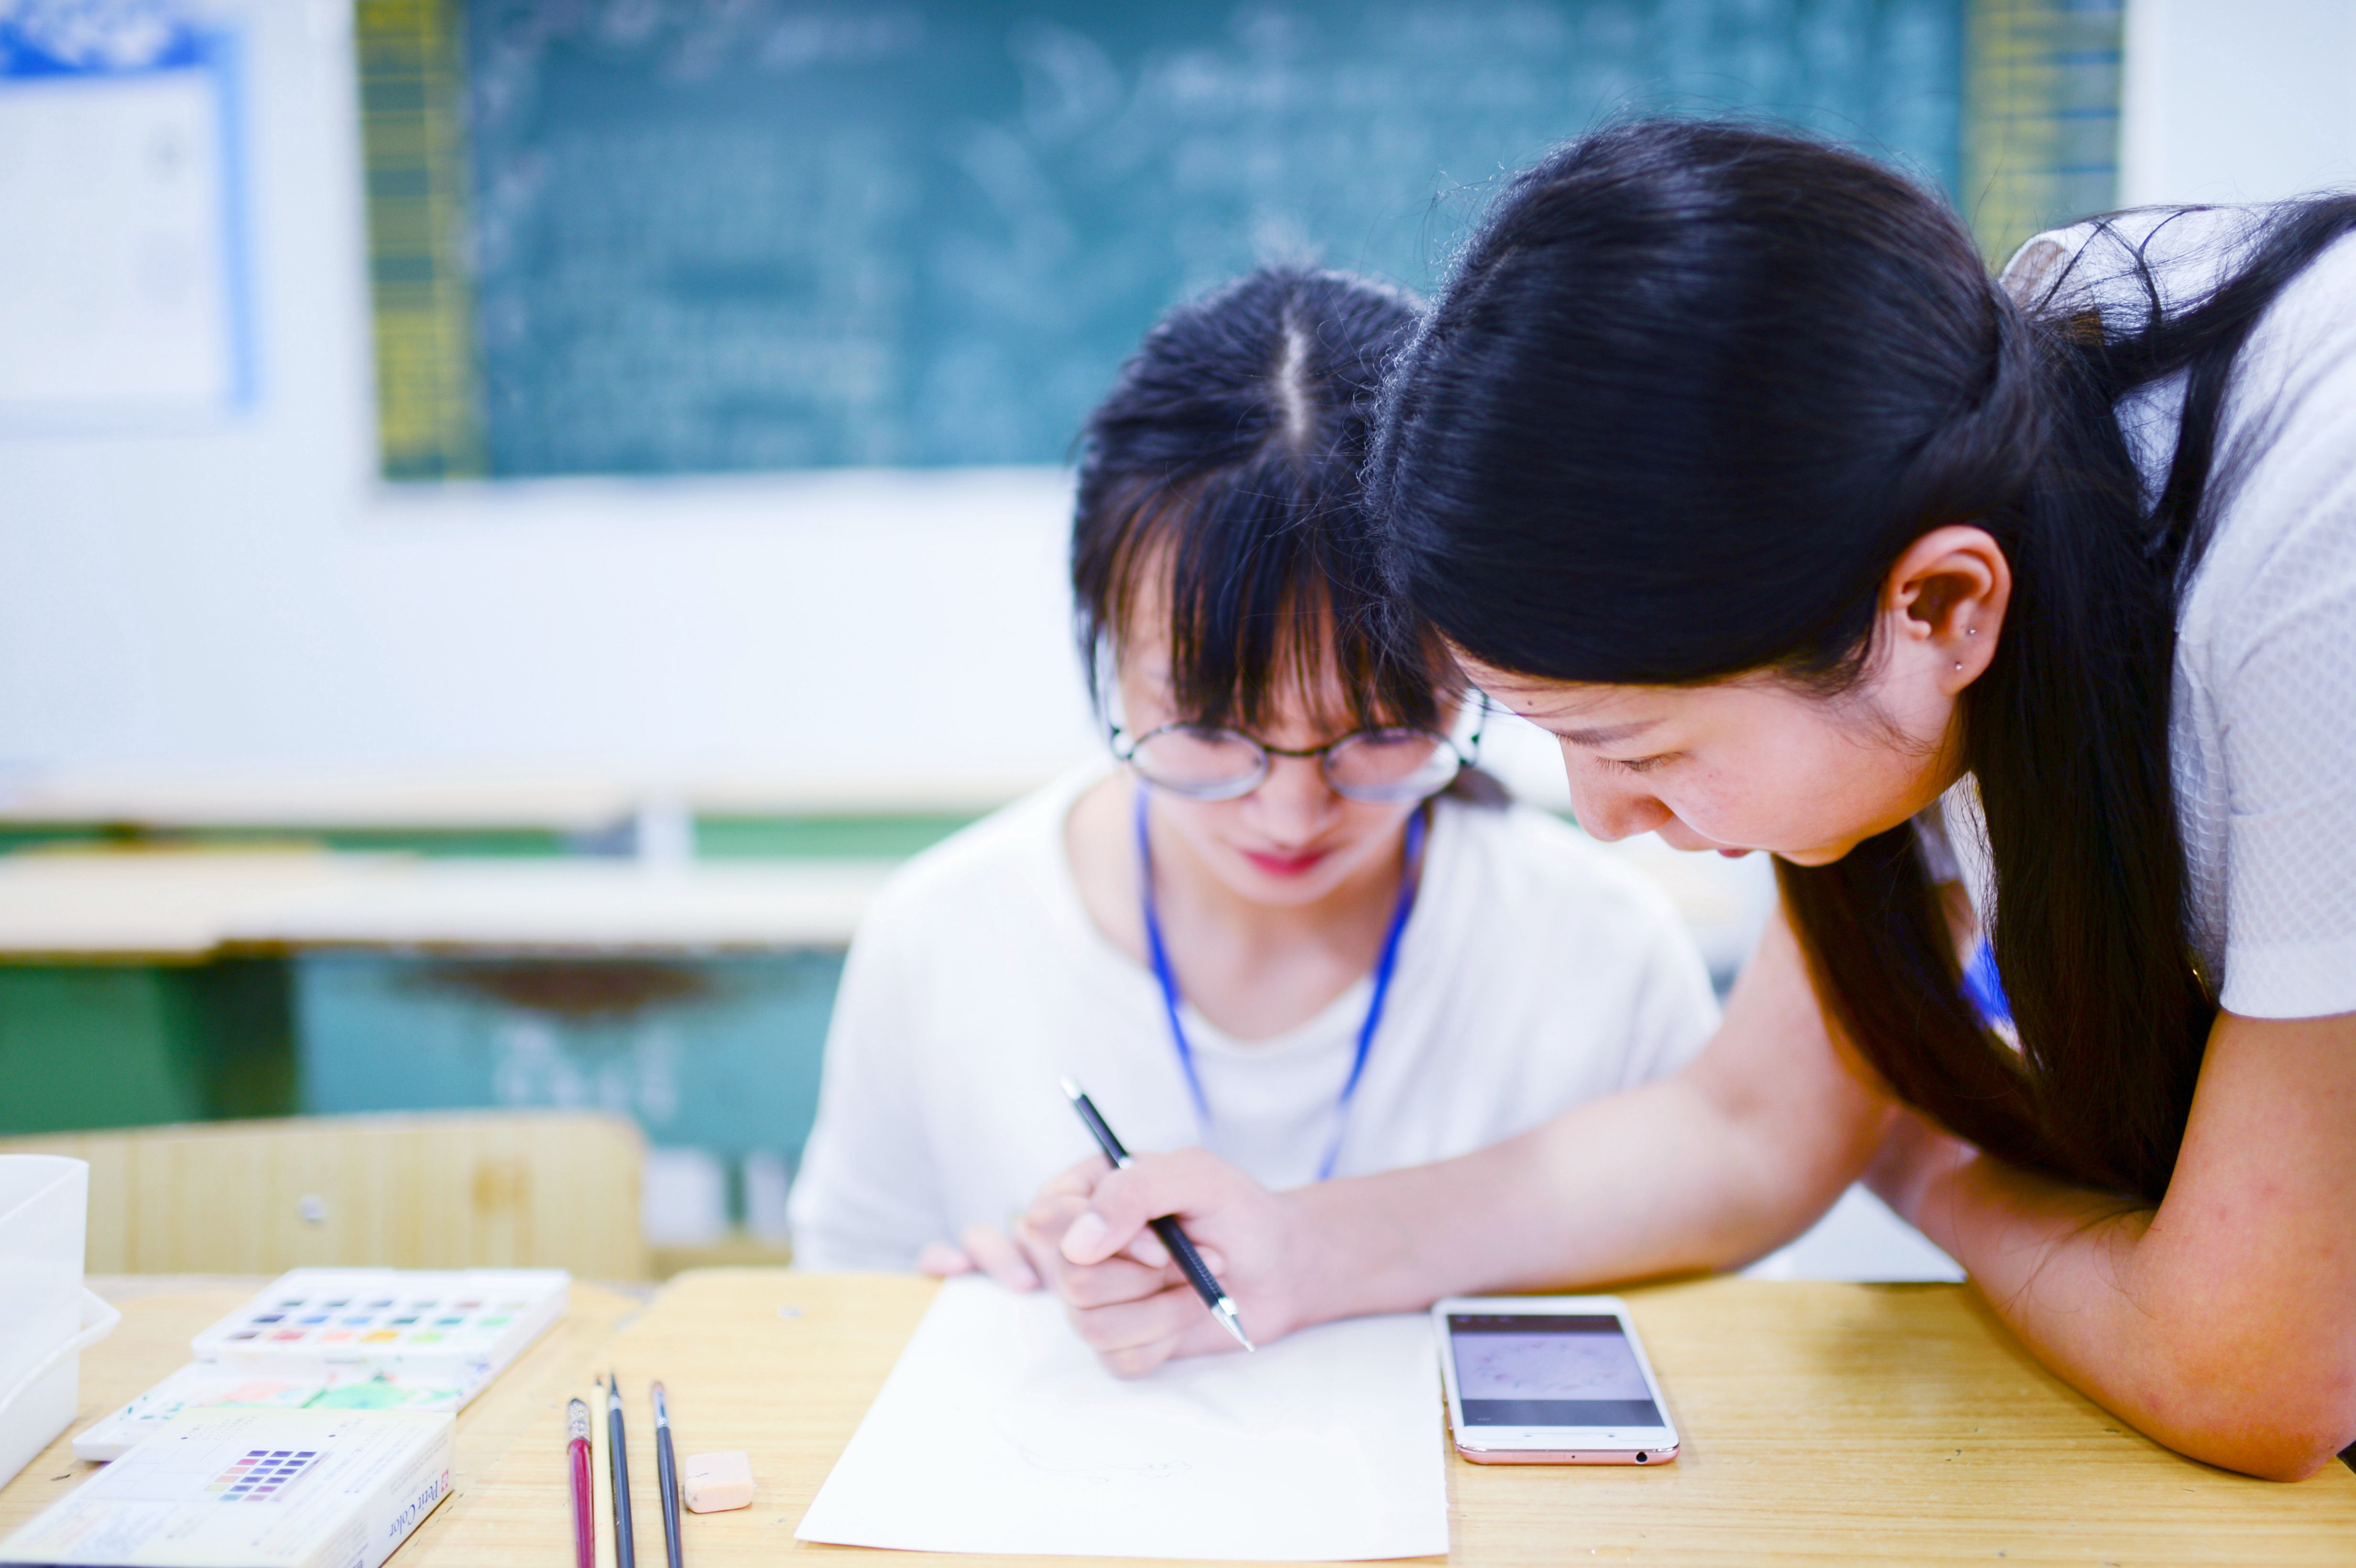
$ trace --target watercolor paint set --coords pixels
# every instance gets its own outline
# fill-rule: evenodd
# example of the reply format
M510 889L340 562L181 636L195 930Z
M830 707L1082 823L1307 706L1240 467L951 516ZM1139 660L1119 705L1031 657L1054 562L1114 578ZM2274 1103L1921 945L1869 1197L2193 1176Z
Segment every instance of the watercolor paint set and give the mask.
M99 1568L377 1568L451 1492L455 1426L449 1413L420 1411L218 1408L187 1412L46 1509L0 1546L0 1563Z
M414 1271L382 1269L298 1269L286 1274L241 1308L197 1336L192 1348L198 1360L264 1369L357 1367L423 1375L443 1374L467 1384L488 1380L564 1313L571 1277L562 1270Z
M455 1413L489 1381L488 1371L468 1381L448 1376L387 1371L366 1367L298 1368L277 1373L206 1361L191 1363L75 1435L71 1450L79 1460L110 1461L120 1457L176 1417L195 1410L314 1410L344 1411L414 1410Z

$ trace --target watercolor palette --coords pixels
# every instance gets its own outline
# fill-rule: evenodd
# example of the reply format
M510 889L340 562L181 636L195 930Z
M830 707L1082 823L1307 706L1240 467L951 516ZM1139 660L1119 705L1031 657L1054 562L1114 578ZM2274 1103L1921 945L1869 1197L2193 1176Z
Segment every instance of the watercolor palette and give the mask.
M192 1410L418 1410L455 1413L488 1381L487 1367L471 1380L359 1367L308 1367L270 1371L206 1361L191 1363L73 1436L72 1450L78 1459L99 1461L115 1460L171 1420Z
M270 1501L318 1461L317 1449L286 1450L251 1449L225 1468L206 1488L221 1502Z
M569 1275L561 1270L431 1271L300 1269L284 1275L246 1305L195 1338L192 1349L199 1360L245 1366L361 1366L390 1370L447 1370L459 1375L480 1367L496 1372L562 1314L569 1295Z

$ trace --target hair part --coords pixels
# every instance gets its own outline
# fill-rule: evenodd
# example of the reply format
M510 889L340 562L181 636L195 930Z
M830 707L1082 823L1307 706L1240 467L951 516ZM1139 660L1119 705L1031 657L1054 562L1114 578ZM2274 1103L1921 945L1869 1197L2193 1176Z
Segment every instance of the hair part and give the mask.
M1430 635L1388 636L1383 585L1358 484L1382 371L1415 322L1416 304L1402 292L1341 273L1273 266L1173 310L1149 334L1085 428L1071 556L1077 644L1098 711L1106 710L1105 666L1151 628L1167 638L1172 701L1190 721L1251 730L1265 723L1288 696L1317 707L1330 677L1341 688L1348 711L1314 717L1348 725L1435 725L1452 663Z

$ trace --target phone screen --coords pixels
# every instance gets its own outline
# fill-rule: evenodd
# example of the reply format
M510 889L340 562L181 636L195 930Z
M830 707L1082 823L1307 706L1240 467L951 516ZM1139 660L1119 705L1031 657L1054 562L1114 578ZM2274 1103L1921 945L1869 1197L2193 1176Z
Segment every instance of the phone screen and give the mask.
M1448 1322L1463 1421L1469 1426L1556 1427L1643 1427L1665 1425L1638 1361L1616 1317L1611 1315L1450 1314Z

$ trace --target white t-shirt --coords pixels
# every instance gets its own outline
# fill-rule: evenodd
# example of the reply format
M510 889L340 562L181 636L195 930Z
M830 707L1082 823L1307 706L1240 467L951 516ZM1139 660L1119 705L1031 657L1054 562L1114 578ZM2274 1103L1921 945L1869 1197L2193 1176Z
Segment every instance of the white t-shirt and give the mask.
M1095 1151L1057 1086L1066 1075L1082 1083L1133 1151L1206 1146L1276 1189L1310 1183L1326 1152L1372 986L1363 978L1312 1019L1273 1039L1243 1043L1184 1008L1183 1012L1213 1122L1198 1129L1153 975L1104 937L1084 909L1069 867L1064 831L1071 805L1105 769L1077 772L918 856L894 880L868 915L848 959L829 1035L819 1115L790 1201L798 1264L809 1268L906 1270L922 1245L1021 1214L1047 1178ZM1663 893L1562 823L1527 807L1488 809L1444 797L1436 803L1420 890L1402 938L1393 986L1343 1134L1335 1174L1362 1174L1451 1157L1526 1130L1569 1106L1663 1076L1689 1060L1715 1027L1717 1010L1702 963Z
M2193 941L2230 1011L2254 1018L2316 1018L2356 1009L2356 241L2339 240L2276 298L2239 355L2220 427L2211 539L2180 605L2171 709L2171 768L2188 865ZM2147 305L2131 271L2132 246L2143 245L2169 306L2197 301L2236 270L2266 208L2134 213L2100 239L2090 224L2039 237L2013 264L2050 278L2063 259L2075 260L2057 303L2098 309L2112 330L2138 323ZM2184 386L2179 375L2123 403L2119 416L2155 496L2172 459ZM1976 901L1987 907L1986 864L1973 803L1959 790L1948 804L1949 832Z

